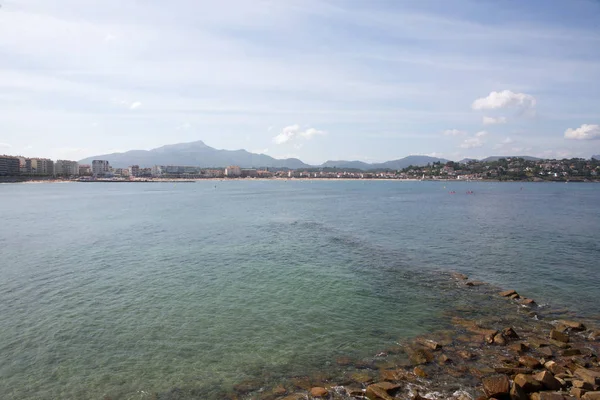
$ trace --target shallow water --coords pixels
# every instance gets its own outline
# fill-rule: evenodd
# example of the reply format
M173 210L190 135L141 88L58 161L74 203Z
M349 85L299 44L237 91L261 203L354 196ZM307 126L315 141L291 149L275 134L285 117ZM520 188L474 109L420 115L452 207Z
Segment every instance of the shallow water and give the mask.
M583 316L600 316L600 243L600 186L592 184L453 183L376 181L236 181L224 182L207 181L197 183L0 185L0 355L0 393L11 399L91 398L140 399L178 387L198 387L208 399L246 379L272 380L329 368L337 356L367 357L403 339L442 327L448 322L449 312L469 301L452 290L443 271L456 270L503 287L515 288L540 302L566 306Z

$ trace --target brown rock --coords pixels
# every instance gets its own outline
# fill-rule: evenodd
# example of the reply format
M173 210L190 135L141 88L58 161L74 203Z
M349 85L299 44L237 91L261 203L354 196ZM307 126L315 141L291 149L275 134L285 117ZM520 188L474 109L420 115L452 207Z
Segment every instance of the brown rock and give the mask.
M514 378L514 384L519 386L525 393L531 393L539 391L543 389L543 385L538 381L534 379L531 375L519 374Z
M274 395L279 396L285 395L287 391L284 386L280 385L276 387L270 392Z
M454 279L461 280L468 280L468 276L464 274L456 272L454 272L451 274Z
M416 339L417 343L418 343L432 350L437 350L441 349L442 346L438 343L432 340L427 339L423 338L418 338Z
M355 382L361 384L365 384L373 381L373 379L368 373L364 372L355 372L350 375L350 379Z
M583 389L587 391L594 391L594 385L593 385L588 382L583 381L581 380L577 380L577 379L572 381L572 386L575 388L579 388Z
M511 299L515 300L520 298L520 295L517 293L514 294L508 297Z
M564 400L564 396L558 393L545 392L541 392L539 393L535 393L530 396L530 400Z
M586 382L593 385L600 385L600 372L584 368L579 368L574 371L574 375L578 377L585 382Z
M541 366L541 364L539 360L533 357L529 356L520 356L518 360L520 364L521 364L529 368L535 369Z
M508 327L508 328L503 329L502 333L506 338L513 339L519 339L519 337L512 327Z
M571 387L570 394L572 395L579 399L586 393L587 393L587 390L580 388L573 387L572 389Z
M586 329L585 325L579 322L567 320L560 320L559 323L565 326L574 331L585 331Z
M493 338L493 343L497 345L503 346L506 345L506 340L503 334L501 333L497 333Z
M373 400L393 400L393 397L389 394L399 388L401 386L391 384L388 382L382 382L374 384L368 386L365 393L368 399Z
M566 349L562 351L562 356L567 357L581 355L582 353L580 349L574 348L570 348L572 349Z
M560 342L567 343L569 342L569 335L554 329L550 333L550 339L552 339Z
M442 365L445 364L450 363L453 361L445 354L441 354L438 358L438 364Z
M417 376L422 378L426 378L428 376L426 372L421 368L419 367L415 367L413 371L413 373Z
M545 358L549 358L553 357L553 353L550 347L541 347L537 349L536 348L536 352L541 355L545 357Z
M548 339L548 343L551 344L551 345L561 349L566 349L570 347L570 345L561 341L559 341L552 339Z
M410 356L411 362L415 365L426 364L432 361L433 361L434 357L433 355L429 350L425 349L417 349L416 351L412 352Z
M523 343L514 343L510 345L509 344L509 349L514 351L518 353L523 353L528 351L529 350L529 346Z
M509 394L510 390L510 382L506 375L496 375L487 377L482 380L483 388L485 392L488 397L505 397Z
M600 400L600 391L596 391L594 392L589 392L585 393L582 397L583 400Z
M347 386L346 385L345 390L348 396L362 398L364 395L364 390L360 388Z
M519 386L515 384L516 385L512 385L512 387L510 391L510 399L513 400L529 400L529 398L523 389Z
M548 390L560 390L562 386L558 380L556 380L552 373L548 371L542 371L535 375L534 374L534 379L542 383L544 387Z
M460 356L460 357L466 360L468 360L472 359L476 357L475 354L472 353L466 350L461 350L456 353Z
M312 397L319 398L324 398L328 396L329 394L328 390L322 387L314 387L310 390L310 394Z
M521 304L526 305L531 305L535 304L535 301L532 299L527 298L523 298L521 301Z
M588 339L592 341L596 341L600 340L600 330L595 330L591 332L588 338Z
M555 375L563 373L567 370L553 361L549 361L544 364L544 367Z
M506 291L500 292L499 295L503 297L509 297L518 293L514 290L508 290Z

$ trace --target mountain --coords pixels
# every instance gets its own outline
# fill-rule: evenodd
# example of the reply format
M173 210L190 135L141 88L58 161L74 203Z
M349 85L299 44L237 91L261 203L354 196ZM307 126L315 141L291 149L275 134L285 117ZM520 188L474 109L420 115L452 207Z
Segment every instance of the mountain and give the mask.
M600 155L593 155L591 158L593 159L600 160Z
M331 168L350 169L354 169L367 170L371 168L371 164L359 161L346 161L342 160L332 161L330 160L319 166L322 168Z
M449 160L426 156L417 156L413 155L401 159L389 161L382 163L375 163L371 164L359 161L327 161L319 167L335 167L345 169L378 170L388 169L393 170L401 170L411 165L416 166L425 166L430 163L439 162L445 163Z
M147 151L143 150L136 150L125 152L94 156L81 160L79 164L91 164L94 159L108 160L114 168L125 168L132 165L138 165L142 167L150 167L156 165L169 165L194 166L206 168L215 167L225 167L229 165L237 165L245 168L258 167L288 168L293 169L306 168L310 166L295 158L283 159L278 159L262 154L256 154L243 150L221 150L213 148L200 141L195 142L169 145Z
M461 160L457 163L464 164L468 164L470 162L474 162L479 160L475 159L469 158L465 158Z
M497 161L501 159L516 158L521 158L527 161L537 161L542 159L530 156L491 156L481 160L479 161L486 162L492 162Z

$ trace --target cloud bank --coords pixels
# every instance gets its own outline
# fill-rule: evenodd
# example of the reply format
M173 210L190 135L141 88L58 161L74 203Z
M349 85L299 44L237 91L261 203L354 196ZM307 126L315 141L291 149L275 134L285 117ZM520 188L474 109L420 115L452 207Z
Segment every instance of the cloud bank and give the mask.
M515 93L509 90L504 90L500 92L493 91L486 97L475 100L472 105L472 110L488 110L510 108L517 108L530 109L536 107L536 99L531 95L523 93Z
M600 140L600 125L583 124L581 127L574 129L569 128L565 131L564 136L566 139L577 140Z
M315 136L327 134L325 131L313 128L309 128L305 130L301 130L299 125L296 124L283 128L282 132L273 138L273 141L277 144L283 144L292 141L296 139L301 138L309 140Z

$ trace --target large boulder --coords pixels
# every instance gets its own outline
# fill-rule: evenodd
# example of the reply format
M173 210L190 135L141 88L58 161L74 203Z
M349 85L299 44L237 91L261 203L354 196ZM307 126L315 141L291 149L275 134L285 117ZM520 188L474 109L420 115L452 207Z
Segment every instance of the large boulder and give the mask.
M600 400L600 391L596 391L594 392L589 392L585 393L582 397L583 400Z
M578 368L574 371L574 375L576 376L585 382L589 383L593 385L600 385L600 372L584 368Z
M491 398L503 398L508 396L510 391L510 381L506 375L495 375L484 378L482 381L483 388L487 396Z
M586 329L585 325L579 322L567 320L562 320L558 321L560 325L562 325L574 331L585 331Z
M551 372L547 371L542 371L535 375L534 374L534 379L541 383L548 390L560 390L562 386L560 382L555 378Z
M538 381L531 375L521 374L517 374L514 379L514 384L519 386L525 393L530 393L537 392L544 389L542 383Z

